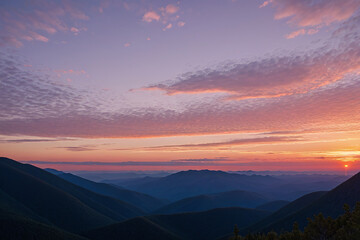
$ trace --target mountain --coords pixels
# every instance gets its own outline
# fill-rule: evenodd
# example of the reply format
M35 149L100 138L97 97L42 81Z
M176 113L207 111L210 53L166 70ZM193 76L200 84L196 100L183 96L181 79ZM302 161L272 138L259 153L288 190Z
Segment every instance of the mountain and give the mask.
M205 240L217 239L232 231L235 224L236 224L240 227L245 227L250 225L269 215L269 212L255 209L235 208L220 208L202 212L174 214L170 215L154 215L143 217L139 217L87 232L84 235L90 239L99 240L106 240L129 239L135 240L152 239L158 239L156 238L151 238L153 233L160 235L159 240L164 239L168 239ZM166 235L171 235L171 238L166 238Z
M22 240L26 239L47 240L86 240L87 238L67 232L58 228L41 223L5 212L0 208L0 231L2 240Z
M116 199L94 193L71 183L43 170L28 164L22 164L7 158L0 158L0 190L6 198L1 200L2 205L13 212L43 223L59 227L71 232L79 232L106 225L141 215L145 213L134 206Z
M155 214L169 214L187 212L191 212L204 211L216 208L231 207L235 207L254 208L259 205L268 202L268 198L261 195L253 192L241 191L228 191L230 192L215 193L217 194L202 195L183 199L165 206L155 211Z
M60 173L56 175L65 180L96 193L107 196L112 197L131 204L139 208L145 212L150 212L155 210L165 205L163 201L150 196L146 194L136 192L130 190L122 189L118 187L103 183L97 183L77 176L69 173Z
M179 237L170 232L159 225L151 221L145 217L137 217L118 224L107 226L97 229L90 231L84 235L88 237L93 240L107 240L128 239L135 240L139 239L144 240L176 240L180 239Z
M360 173L358 173L352 177L332 190L324 194L324 195L317 199L307 206L282 219L276 222L274 222L263 230L273 229L277 231L292 229L292 223L296 221L302 229L306 225L308 217L312 217L317 214L322 213L325 217L329 216L334 218L337 217L343 213L343 208L344 204L348 204L350 207L354 207L357 201L360 201Z
M277 200L275 201L267 202L263 204L257 206L256 209L269 211L274 212L285 206L290 203L289 201L281 200Z
M204 194L218 193L220 192L238 190L260 192L264 191L276 184L279 185L279 180L273 177L267 176L260 176L254 175L250 176L244 175L227 173L222 171L217 171L201 170L199 171L193 170L179 172L162 178L147 178L126 184L120 185L126 188L151 195L161 199L168 199L172 201L176 201L181 199Z
M260 231L263 229L272 229L271 225L293 214L309 205L320 198L326 194L326 192L324 191L321 191L312 193L303 196L286 205L270 215L259 222L253 225L249 228L242 231L244 233ZM291 222L290 224L292 228L292 226L294 222Z

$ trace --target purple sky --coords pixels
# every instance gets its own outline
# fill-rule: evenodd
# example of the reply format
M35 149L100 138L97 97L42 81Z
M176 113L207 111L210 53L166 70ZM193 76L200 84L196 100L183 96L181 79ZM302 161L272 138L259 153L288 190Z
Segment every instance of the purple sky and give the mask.
M169 1L71 1L16 0L0 2L0 148L2 155L25 161L31 160L47 162L69 162L67 169L90 169L88 165L71 164L70 162L100 161L106 163L106 169L121 168L124 162L137 162L136 169L151 168L151 164L140 165L144 162L163 162L168 169L175 159L187 159L186 168L211 166L205 159L215 159L217 169L226 169L235 165L240 169L293 169L300 165L303 169L341 168L344 161L357 169L359 156L360 84L359 76L360 70L360 0L271 0L267 1L245 0ZM174 168L178 169L185 166L176 164Z

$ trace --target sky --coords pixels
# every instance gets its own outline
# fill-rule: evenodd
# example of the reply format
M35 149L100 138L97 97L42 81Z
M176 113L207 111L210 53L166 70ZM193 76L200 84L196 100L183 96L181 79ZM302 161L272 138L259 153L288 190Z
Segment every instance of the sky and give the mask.
M0 2L0 155L44 168L49 167L67 171L89 170L93 171L210 169L223 170L345 171L344 166L353 171L360 171L360 0L198 0L194 1L98 0L53 0L6 0Z

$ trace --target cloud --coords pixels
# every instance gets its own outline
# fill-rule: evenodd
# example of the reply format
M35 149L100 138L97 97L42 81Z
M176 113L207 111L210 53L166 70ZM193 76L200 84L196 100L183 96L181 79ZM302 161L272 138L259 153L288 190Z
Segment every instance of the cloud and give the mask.
M181 27L185 26L185 22L181 21L180 22L179 21L177 25L179 26L177 27Z
M191 144L173 145L169 145L150 147L139 148L134 150L156 151L162 151L166 150L171 151L181 150L179 151L188 150L214 149L228 149L232 147L240 146L244 145L263 144L270 144L283 143L296 142L303 141L303 139L299 137L290 137L273 136L269 137L254 138L242 139L237 139L228 141L220 142L207 143L197 144ZM133 150L135 149L116 149L119 150Z
M219 134L249 132L276 132L297 131L301 129L316 129L320 127L325 131L339 124L344 130L360 129L360 117L355 111L360 108L360 80L359 76L360 54L359 17L355 16L342 24L333 34L334 41L326 44L320 48L300 54L290 53L284 56L273 55L259 60L237 63L225 64L216 69L205 69L201 71L183 74L174 82L156 84L150 87L164 90L169 94L158 98L164 102L181 96L167 96L179 93L198 93L216 91L222 94L212 94L208 97L187 97L194 102L189 101L179 109L178 105L110 108L107 101L86 89L75 89L54 81L48 73L44 74L34 71L34 67L24 67L26 63L2 52L0 56L0 135L21 135L45 137L125 138ZM222 101L224 97L233 99L242 101Z
M64 138L58 138L54 139L0 139L0 143L29 143L44 142L48 142L65 141L71 141L74 139Z
M172 24L170 23L164 27L163 30L164 31L165 31L172 28Z
M305 29L301 29L296 31L295 31L287 35L286 36L287 39L291 39L301 35L307 34L306 33Z
M327 169L338 170L339 166L343 166L343 162L339 159L328 157L314 157L312 158L296 158L291 160L281 161L271 160L263 161L265 160L243 159L246 161L240 161L233 159L210 159L206 158L198 159L185 159L156 162L157 161L137 161L115 162L100 162L94 161L80 162L68 161L70 162L58 161L20 161L25 164L44 165L59 165L82 166L152 166L204 166L202 167L218 166L222 167L229 166L238 166L253 167L260 166L264 168L276 167L278 169L286 169L288 168L293 169L297 167L300 169L308 169L309 163L311 160L312 168L312 172L315 169L324 170L324 165ZM359 165L359 161L355 161L351 163L353 168L354 167Z
M60 70L61 73L49 71L42 74L38 70L33 67L29 68L23 66L27 65L16 57L9 55L5 52L1 52L0 61L0 77L1 81L0 92L0 105L2 110L0 114L0 119L3 120L34 118L40 118L69 113L75 111L79 111L90 110L92 103L84 103L88 101L85 96L87 92L80 92L68 86L63 85L51 79L52 74L73 74L78 73L73 70Z
M179 7L171 4L168 4L165 8L164 10L166 14L175 14L177 11L178 13Z
M64 149L68 151L79 152L88 151L92 151L97 150L97 149L84 146L78 146L76 147L70 146L66 147L57 147L60 149Z
M146 12L143 16L143 21L147 22L158 21L160 20L160 15L158 14L154 11L150 11Z
M275 14L275 19L282 19L287 18L290 23L302 27L322 25L328 25L332 23L346 20L350 18L360 7L360 2L357 0L341 0L343 1L331 0L305 1L300 0L273 0L272 3L277 10Z
M326 48L320 48L314 51L303 54L296 54L285 56L274 56L260 60L241 63L231 62L214 69L205 68L204 70L182 74L176 80L166 83L154 84L143 89L152 90L156 89L165 91L168 95L220 92L229 94L228 99L239 100L253 98L271 98L303 93L337 81L341 79L347 74L360 70L360 47L354 40L347 45L335 50L326 50Z
M6 3L9 7L0 9L0 27L2 30L0 34L1 46L5 46L12 45L17 47L21 47L25 41L34 41L49 42L49 36L58 32L66 32L70 31L77 34L84 28L69 27L68 22L77 23L83 21L89 20L89 17L83 11L79 10L81 7L74 3L69 1L64 1L58 2L52 1L36 1L31 4L23 4L12 6L11 2Z
M179 21L180 15L178 14L174 15L179 11L180 7L172 4L169 4L164 7L161 7L157 10L151 10L146 12L143 16L142 20L149 23L154 22L160 22L163 26L163 31L170 29L174 26L178 25L179 27L183 27L186 23L182 21Z
M335 0L319 0L315 1L303 0L272 0L270 1L266 1L259 7L264 7L271 4L276 10L274 18L278 20L286 19L289 24L293 26L297 26L302 28L301 30L295 31L291 34L299 33L296 36L300 34L313 34L319 31L314 29L305 32L304 28L314 27L321 28L337 22L345 21L355 14L360 7L360 1L356 0L345 0L341 1Z

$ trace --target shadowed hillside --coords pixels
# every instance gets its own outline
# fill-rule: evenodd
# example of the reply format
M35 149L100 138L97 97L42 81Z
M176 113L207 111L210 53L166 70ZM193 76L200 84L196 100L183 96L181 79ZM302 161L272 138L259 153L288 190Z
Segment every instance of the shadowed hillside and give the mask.
M292 227L292 223L296 221L299 223L300 228L302 228L306 225L308 217L312 217L317 214L321 213L325 216L337 217L343 213L343 208L344 204L348 204L350 207L354 207L357 201L360 201L360 172L349 179L332 190L328 192L319 198L315 200L310 204L288 216L276 222L275 221L270 225L266 227L264 225L264 230L274 230L278 231L285 230L290 230Z
M289 201L281 200L275 200L277 201L273 201L262 204L256 207L256 209L268 211L274 212L280 209L290 203Z
M115 198L120 200L131 204L141 209L146 212L150 212L155 210L163 206L164 206L164 202L160 200L145 194L136 192L130 190L122 189L118 187L103 183L98 183L91 181L85 179L69 173L61 173L56 175L72 183L87 189L96 193Z
M269 228L273 223L283 219L292 214L300 210L309 205L327 193L325 192L315 192L303 196L286 205L267 217L262 220L249 228L241 232L246 233L256 231L258 231L265 228ZM292 227L293 222L289 223Z
M79 232L123 220L144 214L141 210L129 204L116 199L100 195L79 187L43 170L30 165L20 163L6 158L0 158L0 190L9 197L3 204L11 205L12 212L22 213L26 216L35 220L41 221L55 225L69 231L75 232Z
M187 240L216 239L230 232L235 224L242 227L246 227L253 223L258 221L268 215L269 215L269 212L254 209L236 208L221 208L203 212L191 213L185 213L169 215L155 215L133 219L91 231L84 235L90 238L98 240L102 239L111 240L122 239L123 235L119 234L123 232L125 240L127 235L133 232L142 231L141 234L132 235L132 240L143 239L151 239L151 233L160 229L166 229L167 232L181 239ZM140 229L136 223L141 223L141 226L147 226ZM106 234L106 238L102 238L102 234ZM149 236L145 238L142 236Z

